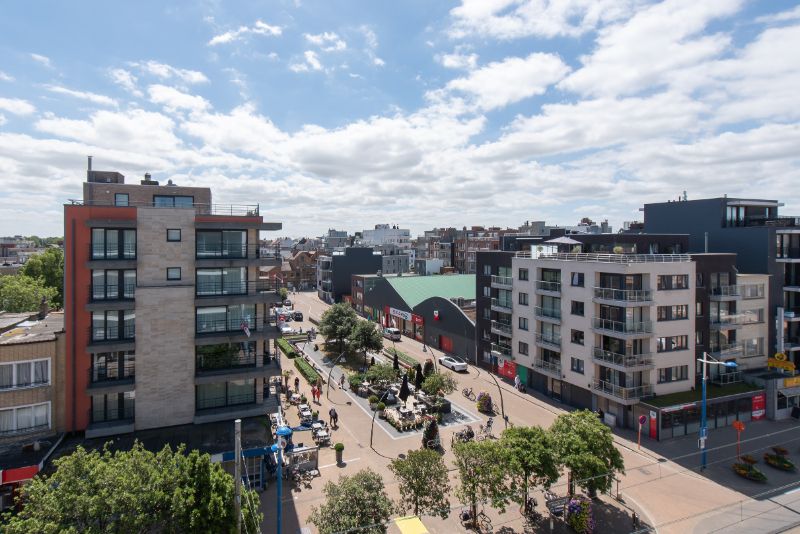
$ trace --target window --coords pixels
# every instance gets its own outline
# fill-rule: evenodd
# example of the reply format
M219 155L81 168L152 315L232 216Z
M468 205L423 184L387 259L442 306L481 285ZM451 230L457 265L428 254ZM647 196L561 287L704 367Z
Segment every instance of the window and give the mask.
M171 268L167 268L167 280L180 280L181 278L181 268L179 267L169 267Z
M571 285L577 287L584 287L584 273L575 272L571 272Z
M231 258L247 258L247 233L243 230L226 230L222 231L210 230L204 230L196 232L196 258L216 258L220 257Z
M703 332L701 331L696 331L696 337L695 344L699 346L703 345Z
M484 265L483 274L487 276L490 276L492 273L491 269L491 265Z
M657 290L671 290L688 289L689 287L688 275L658 275L657 280Z
M484 286L483 289L483 296L486 297L491 297L491 290L490 286Z
M529 301L528 300L528 294L523 292L520 292L518 296L519 304L524 305L528 305Z
M702 317L703 315L703 302L696 302L696 316L698 317Z
M134 297L136 282L136 270L92 270L92 300L102 300L133 299Z
M664 321L683 320L688 319L688 305L674 305L672 306L658 306L657 311L657 321Z
M584 302L580 301L571 301L571 315L584 316Z
M153 205L156 207L177 207L181 208L192 207L194 206L194 201L192 196L183 196L161 195L153 195Z
M680 365L682 366L677 366L658 369L658 382L661 383L688 380L688 365Z
M115 206L129 206L129 195L124 193L116 193L115 196Z
M250 404L255 402L255 379L246 379L220 383L204 384L196 386L196 408L200 410L204 409L245 404Z
M663 337L657 338L657 352L668 352L688 349L688 335L681 335L679 336Z
M576 330L572 329L571 332L570 336L571 342L576 344L583 345L584 345L584 332L579 330Z
M247 293L246 267L230 267L228 268L206 269L196 269L196 294L200 296L234 294L238 295Z
M571 370L577 373L584 374L584 360L572 357L571 358Z
M518 271L518 279L521 281L528 281L529 279L529 272L527 268L520 268Z
M167 241L172 242L180 242L181 240L181 229L167 229Z
M697 288L701 288L705 287L704 282L703 273L699 272L697 273L696 274L696 286Z
M120 229L92 228L92 259L96 260L101 259L136 259L136 231L133 229Z
M518 326L520 330L525 330L525 331L529 330L529 325L528 318L524 317L519 317L518 320Z
M121 310L110 310L106 311L92 311L92 341L98 341L124 339L134 339L135 335L135 312L132 310L119 311ZM122 320L123 324L123 329L119 329L119 325Z
M489 308L484 308L484 319L491 319L491 309Z
M520 355L528 355L529 353L529 348L527 343L519 341L518 346L518 351Z
M19 433L41 429L49 428L50 424L50 402L26 406L21 406L4 410L0 410L0 435L5 434Z
M0 390L7 389L35 387L50 384L50 359L39 359L29 361L17 362L0 365Z

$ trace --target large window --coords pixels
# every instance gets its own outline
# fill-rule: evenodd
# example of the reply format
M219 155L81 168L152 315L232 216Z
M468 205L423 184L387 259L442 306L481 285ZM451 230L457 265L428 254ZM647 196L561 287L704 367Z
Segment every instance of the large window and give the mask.
M248 379L208 384L196 385L196 409L199 410L247 404L251 404L255 402L255 379Z
M679 335L681 336L661 337L657 338L657 352L668 352L688 349L688 335Z
M247 233L243 230L229 230L221 231L213 230L209 231L205 230L197 231L196 238L196 254L197 258L214 258L218 257L235 258L243 258L247 257Z
M50 358L45 359L41 359L9 363L0 365L0 390L4 389L23 388L47 385L50 383Z
M131 229L92 228L92 259L136 259L136 230Z
M98 341L128 339L133 339L135 336L135 312L132 310L110 310L106 311L96 311L92 312L92 341Z
M580 301L571 301L571 315L584 316L584 302Z
M129 392L92 396L92 423L98 423L110 421L131 420L134 418L135 398L135 391Z
M528 281L529 279L529 273L528 269L524 268L520 268L518 271L518 279L521 281Z
M682 366L677 366L658 369L658 382L661 383L688 380L688 365L680 365Z
M120 380L135 377L135 351L120 351L118 352L98 353L93 355L93 360L91 372L91 382L97 382Z
M658 306L657 311L657 321L664 321L683 320L688 319L688 305L674 305L672 306Z
M199 296L216 295L235 295L247 293L246 272L246 268L242 267L230 267L232 268L196 269L196 293Z
M572 343L580 345L584 345L584 331L577 330L571 329L570 339Z
M689 289L689 275L658 275L657 280L657 290L670 290Z
M133 299L135 295L136 277L136 270L92 270L92 300L98 300Z
M153 195L153 205L156 207L177 207L182 208L193 207L194 203L193 196L160 195Z
M518 343L518 353L521 355L528 355L529 353L529 347L527 343L521 341L519 342Z
M528 305L529 301L529 297L528 293L522 292L521 291L518 295L518 300L519 304L524 305Z
M121 206L125 207L129 206L129 195L125 193L116 193L115 196L115 206Z
M244 331L246 326L250 331L255 330L256 322L256 310L254 304L242 304L238 305L205 307L198 307L196 310L196 333L231 332Z
M50 402L49 402L0 410L0 435L7 435L31 431L42 430L50 427Z
M255 366L256 360L256 341L236 343L226 343L210 345L196 346L196 371L200 372L239 367Z

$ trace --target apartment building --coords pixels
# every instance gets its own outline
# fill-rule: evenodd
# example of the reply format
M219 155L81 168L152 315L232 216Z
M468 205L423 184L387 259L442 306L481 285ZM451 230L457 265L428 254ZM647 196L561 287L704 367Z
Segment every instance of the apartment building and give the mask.
M39 314L21 313L0 313L0 511L13 504L13 492L18 486L38 473L50 447L57 441L57 436L64 431L64 340L64 315L60 312L47 313L46 306Z
M367 229L362 232L361 244L365 246L395 245L399 248L405 250L411 249L411 243L410 230L406 229L402 229L395 225L383 224L378 224L372 229Z
M346 247L352 244L347 232L333 229L329 229L325 235L319 238L321 245L321 249L324 253L329 254L333 252L334 250Z
M321 255L317 262L317 286L318 297L322 300L329 303L335 303L351 299L351 277L355 274L374 274L381 270L383 265L383 257L380 252L367 247L349 247L336 250L328 255Z
M258 279L259 267L280 264L280 257L260 253L260 232L280 230L282 224L265 222L257 206L225 206L212 204L211 189L160 184L147 174L140 184L126 184L122 173L91 170L91 158L82 200L65 205L66 391L66 428L70 431L85 431L87 438L168 426L225 420L260 415L274 408L274 398L265 403L263 393L269 377L280 374L271 345L279 333L268 311L271 304L278 301L277 283Z

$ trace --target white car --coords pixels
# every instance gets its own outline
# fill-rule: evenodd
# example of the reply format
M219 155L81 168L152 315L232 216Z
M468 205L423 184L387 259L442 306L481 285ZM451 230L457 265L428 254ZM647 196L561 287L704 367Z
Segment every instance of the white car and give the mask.
M284 323L280 328L281 334L284 335L290 335L294 333L294 330L289 326Z
M441 356L438 360L441 366L449 368L454 371L459 372L467 372L467 365L464 361L459 358L451 356Z

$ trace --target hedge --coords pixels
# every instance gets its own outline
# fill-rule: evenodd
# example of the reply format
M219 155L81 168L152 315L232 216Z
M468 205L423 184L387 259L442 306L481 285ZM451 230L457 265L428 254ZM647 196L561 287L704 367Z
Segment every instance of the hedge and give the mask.
M292 346L284 339L278 339L277 344L281 351L289 358L294 358L299 354L295 350L293 346Z
M410 367L415 367L418 363L416 359L403 352L393 348L386 348L387 355L393 357L396 352L399 361L405 364Z
M316 384L317 380L322 378L321 377L318 372L309 364L305 360L301 358L296 358L294 361L294 365L307 381L311 384Z

